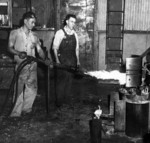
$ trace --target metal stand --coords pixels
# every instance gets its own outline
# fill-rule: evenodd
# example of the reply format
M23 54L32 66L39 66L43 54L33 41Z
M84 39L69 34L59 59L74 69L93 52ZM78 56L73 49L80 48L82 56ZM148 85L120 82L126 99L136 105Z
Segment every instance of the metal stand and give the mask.
M101 139L102 135L101 130L102 132L102 126L101 119L93 119L89 121L90 131L91 139L91 143L101 143Z
M47 70L47 88L46 101L46 110L48 115L49 111L49 104L50 100L49 102L50 98L49 100L50 94L50 67L48 65Z

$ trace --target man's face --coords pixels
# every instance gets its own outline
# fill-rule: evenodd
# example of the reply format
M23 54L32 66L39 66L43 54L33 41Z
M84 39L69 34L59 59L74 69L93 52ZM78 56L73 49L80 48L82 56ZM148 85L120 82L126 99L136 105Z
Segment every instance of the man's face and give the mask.
M30 19L25 19L25 25L28 30L32 30L35 25L36 19L34 18L28 18Z
M66 22L68 27L72 30L73 29L75 25L76 19L72 17L70 17Z

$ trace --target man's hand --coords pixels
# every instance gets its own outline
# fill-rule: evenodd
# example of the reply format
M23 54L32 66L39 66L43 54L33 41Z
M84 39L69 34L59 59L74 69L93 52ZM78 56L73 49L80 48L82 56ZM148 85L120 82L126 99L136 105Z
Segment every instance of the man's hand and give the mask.
M51 61L49 61L51 60L47 58L44 62L45 64L51 68L53 68L53 65Z
M19 52L19 56L18 54L19 58L24 59L27 57L27 53L23 51L24 52Z
M80 63L78 59L77 62L77 66L80 66Z

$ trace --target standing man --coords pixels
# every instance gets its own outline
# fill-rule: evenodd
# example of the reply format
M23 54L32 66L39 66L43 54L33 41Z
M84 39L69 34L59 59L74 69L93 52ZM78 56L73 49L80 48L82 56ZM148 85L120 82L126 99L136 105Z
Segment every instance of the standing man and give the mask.
M68 14L65 19L64 22L64 28L57 31L55 35L53 43L53 47L55 58L55 60L57 64L61 64L67 66L71 66L76 67L80 65L79 58L79 46L78 37L76 33L73 28L74 28L76 21L76 16L72 14ZM70 103L72 97L70 96L72 95L70 91L71 91L72 79L73 74L67 71L63 70L56 69L56 106L59 107L63 105L63 103Z
M23 21L23 25L19 28L11 31L9 38L8 49L14 56L14 60L16 61L16 69L17 69L21 62L25 60L27 56L27 55L35 57L35 47L38 52L40 57L44 59L45 59L45 56L43 50L41 49L39 40L34 32L32 32L33 27L35 26L36 18L34 13L32 12L28 12L24 14L22 19ZM26 65L22 70L19 76L18 83L18 97L15 105L10 116L13 117L20 117L22 112L25 113L30 113L32 110L32 106L34 101L37 94L37 63L35 62L30 62L32 63Z

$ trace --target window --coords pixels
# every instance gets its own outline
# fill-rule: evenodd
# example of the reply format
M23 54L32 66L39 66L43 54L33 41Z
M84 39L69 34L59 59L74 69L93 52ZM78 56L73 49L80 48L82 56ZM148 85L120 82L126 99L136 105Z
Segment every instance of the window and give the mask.
M0 0L0 27L12 27L12 15L11 17L12 11L11 0Z

